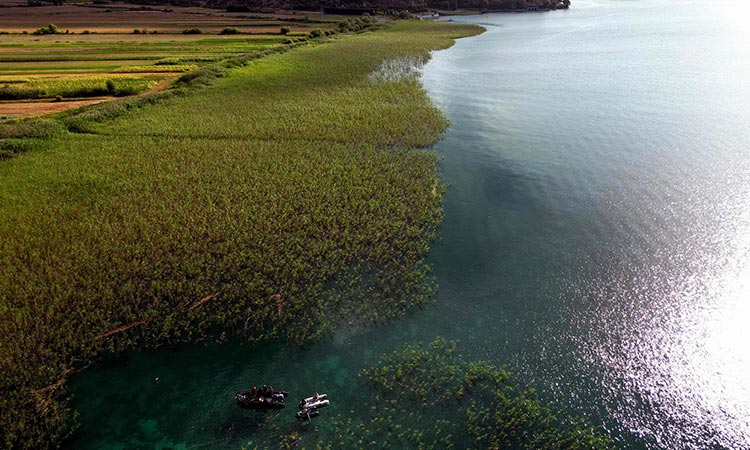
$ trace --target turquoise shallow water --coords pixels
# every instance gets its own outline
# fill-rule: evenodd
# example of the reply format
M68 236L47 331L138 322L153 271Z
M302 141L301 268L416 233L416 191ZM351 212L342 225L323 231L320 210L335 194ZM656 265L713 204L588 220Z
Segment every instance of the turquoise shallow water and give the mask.
M552 13L487 15L455 19L484 25L488 32L434 54L421 76L429 95L451 120L451 129L435 149L444 156L442 175L448 186L443 227L430 255L440 287L436 303L385 327L345 330L307 350L292 350L278 344L244 346L237 343L136 353L105 362L77 377L71 384L82 427L71 444L76 448L236 448L249 439L263 440L295 426L288 413L254 417L235 408L230 395L257 380L271 380L299 395L323 388L335 399L330 411L346 411L358 402L350 380L379 354L412 342L426 342L438 335L458 340L461 353L508 365L551 400L604 426L621 448L654 449L750 448L750 215L750 15L740 1L576 1L570 10ZM309 435L323 434L330 425L322 416Z

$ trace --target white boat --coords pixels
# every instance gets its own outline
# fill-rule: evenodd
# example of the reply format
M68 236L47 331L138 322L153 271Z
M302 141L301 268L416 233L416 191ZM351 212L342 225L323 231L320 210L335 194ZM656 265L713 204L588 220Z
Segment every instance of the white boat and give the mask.
M306 398L300 401L299 405L300 409L316 409L321 407L328 406L330 403L327 398L327 394L320 394L316 393L314 396Z

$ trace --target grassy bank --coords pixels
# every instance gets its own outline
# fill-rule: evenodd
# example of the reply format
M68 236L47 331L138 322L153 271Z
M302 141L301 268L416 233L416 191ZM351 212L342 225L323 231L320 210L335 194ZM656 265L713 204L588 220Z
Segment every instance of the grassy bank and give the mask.
M449 46L454 38L478 32L476 28L434 23L400 23L378 32L348 37L250 61L216 79L211 88L162 96L162 101L123 102L97 107L75 117L69 115L0 129L0 150L11 156L0 162L0 373L2 446L12 448L56 447L73 428L73 414L65 408L65 376L102 352L196 340L229 333L256 338L284 338L301 344L345 323L387 320L422 302L432 289L423 259L440 218L441 189L437 179L437 155L417 149L437 140L447 124L413 77L382 74L381 63Z

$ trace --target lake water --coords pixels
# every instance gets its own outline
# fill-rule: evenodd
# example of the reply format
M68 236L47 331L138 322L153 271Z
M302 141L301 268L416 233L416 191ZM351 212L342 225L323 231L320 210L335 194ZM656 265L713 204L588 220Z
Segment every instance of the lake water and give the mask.
M571 10L546 13L481 15L453 20L483 24L488 32L436 53L423 71L423 84L453 125L435 149L444 156L441 173L448 186L444 222L430 257L440 287L435 303L387 326L343 331L307 350L291 350L278 343L250 347L235 343L136 353L101 364L77 377L71 384L82 427L71 444L76 448L236 448L250 438L260 441L294 426L294 418L272 414L257 422L247 420L230 399L234 392L256 380L270 380L300 395L324 387L342 412L356 403L358 395L349 388L358 371L383 353L408 343L431 341L436 335L458 340L461 353L509 366L550 400L605 427L622 449L750 449L750 29L750 11L739 0L663 0L575 1ZM327 425L322 416L316 423L322 433Z

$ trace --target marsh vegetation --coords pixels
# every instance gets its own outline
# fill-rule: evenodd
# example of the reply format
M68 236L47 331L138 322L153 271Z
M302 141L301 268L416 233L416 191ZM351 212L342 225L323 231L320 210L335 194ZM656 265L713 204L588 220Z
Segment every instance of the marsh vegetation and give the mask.
M382 322L426 301L433 288L424 258L441 216L442 187L437 176L437 155L421 149L437 140L447 125L415 79L373 81L368 76L384 61L449 46L454 38L479 32L478 28L438 24L401 23L381 31L206 66L201 73L186 78L179 90L109 103L55 117L0 126L2 145L12 157L0 162L0 329L2 339L0 424L3 445L12 448L57 447L74 428L75 416L65 405L65 377L104 352L238 335L247 339L280 338L299 346L345 324Z

